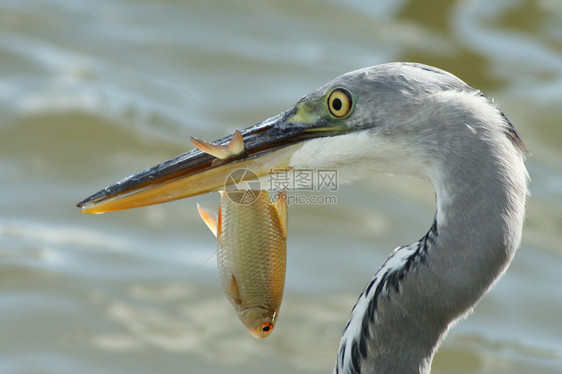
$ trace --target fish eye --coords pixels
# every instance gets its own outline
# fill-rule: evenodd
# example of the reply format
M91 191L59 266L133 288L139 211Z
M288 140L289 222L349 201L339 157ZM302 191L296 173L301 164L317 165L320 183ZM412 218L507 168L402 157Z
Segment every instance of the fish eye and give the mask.
M273 328L273 324L269 323L264 323L260 325L260 327L261 331L267 333L271 332Z
M330 113L334 116L338 118L343 118L351 112L352 106L352 98L350 93L347 90L340 88L335 89L329 94L327 102Z

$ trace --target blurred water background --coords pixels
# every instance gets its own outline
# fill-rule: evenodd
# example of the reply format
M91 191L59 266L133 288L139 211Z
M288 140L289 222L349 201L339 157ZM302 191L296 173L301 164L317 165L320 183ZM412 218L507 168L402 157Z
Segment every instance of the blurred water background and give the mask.
M446 69L497 100L532 152L527 164L533 181L522 245L510 269L467 319L453 327L434 360L433 373L561 373L562 369L562 4L559 0L368 1L320 0L293 1L19 0L0 0L0 324L0 373L328 373L333 369L339 337L358 294L394 247L416 241L430 226L434 212L433 190L424 182L400 177L377 177L338 189L336 205L293 205L290 210L287 287L276 332L261 342L249 336L221 292L215 265L215 240L198 217L194 202L217 207L218 194L140 209L97 216L81 215L74 205L88 195L125 176L192 148L189 136L212 140L253 124L290 107L305 94L348 70L393 61L417 61Z

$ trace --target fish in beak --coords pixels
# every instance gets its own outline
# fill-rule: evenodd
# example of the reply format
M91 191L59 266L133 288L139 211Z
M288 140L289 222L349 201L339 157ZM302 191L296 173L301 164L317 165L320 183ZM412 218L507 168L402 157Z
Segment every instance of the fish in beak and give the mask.
M83 213L100 213L128 209L157 204L225 189L249 178L263 177L278 170L287 170L291 168L291 158L306 142L316 138L329 137L344 134L355 130L345 124L341 109L345 110L346 116L352 109L352 95L340 87L327 92L323 89L300 100L293 108L246 129L211 143L193 139L194 144L200 148L190 151L130 176L99 191L77 204ZM238 173L236 179L228 176L240 169L251 170L253 173ZM337 115L333 112L334 108L340 110Z
M268 191L235 191L231 192L222 190L220 194L220 205L218 216L197 205L201 217L217 238L217 266L224 292L238 316L252 336L259 338L264 338L270 335L276 324L283 296L286 269L287 232L288 209L286 195L282 190L277 196L270 195ZM251 200L241 202L240 195L251 195Z

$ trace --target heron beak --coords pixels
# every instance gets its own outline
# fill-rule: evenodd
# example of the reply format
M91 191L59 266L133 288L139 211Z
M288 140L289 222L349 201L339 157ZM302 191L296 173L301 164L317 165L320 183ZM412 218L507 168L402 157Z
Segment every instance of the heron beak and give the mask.
M77 204L83 213L100 213L128 209L157 204L225 189L231 185L253 177L261 177L281 169L286 170L290 168L290 160L293 153L302 146L303 142L313 138L336 135L347 132L345 127L337 126L315 117L312 121L309 116L303 116L303 107L297 104L294 108L241 131L245 151L231 158L219 159L208 153L195 149L128 177L99 191ZM228 136L212 143L218 146L226 146L231 143L232 136ZM232 173L240 169L250 170L254 173L238 173L239 178L228 178Z

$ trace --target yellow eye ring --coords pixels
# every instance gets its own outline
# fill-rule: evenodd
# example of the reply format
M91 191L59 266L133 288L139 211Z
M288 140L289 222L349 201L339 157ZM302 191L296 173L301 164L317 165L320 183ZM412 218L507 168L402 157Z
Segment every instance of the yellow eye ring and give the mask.
M347 91L341 88L337 88L329 94L327 103L330 113L334 116L338 118L342 118L346 116L351 112L352 106L352 101L351 94Z

